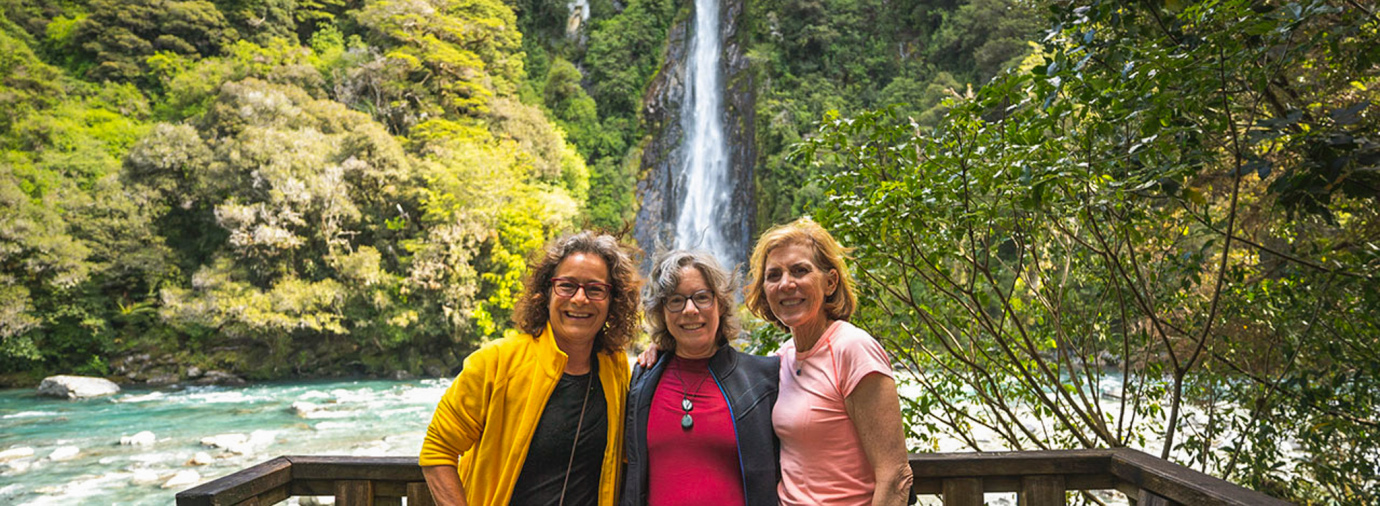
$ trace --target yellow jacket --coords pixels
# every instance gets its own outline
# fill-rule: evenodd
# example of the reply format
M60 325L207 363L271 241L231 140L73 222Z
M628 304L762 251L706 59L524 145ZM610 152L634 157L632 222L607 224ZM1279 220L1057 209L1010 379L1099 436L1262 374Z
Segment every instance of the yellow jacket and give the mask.
M484 346L465 359L463 368L437 406L421 449L419 461L421 466L456 465L469 504L473 506L499 506L508 504L542 411L562 374L568 357L556 345L549 325L536 339L526 333L507 337ZM623 417L630 372L628 360L623 353L600 352L598 372L608 411L608 432L599 485L599 505L615 505L623 456Z

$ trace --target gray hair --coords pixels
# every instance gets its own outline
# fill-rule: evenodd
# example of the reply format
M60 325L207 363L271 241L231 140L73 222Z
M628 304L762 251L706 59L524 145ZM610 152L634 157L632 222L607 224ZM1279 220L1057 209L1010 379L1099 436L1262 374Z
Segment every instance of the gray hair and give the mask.
M648 331L652 343L665 352L675 352L675 341L668 329L663 309L669 296L675 293L682 279L682 272L685 267L693 267L701 273L710 291L714 293L719 312L716 345L720 347L739 334L741 327L734 309L734 295L737 284L733 276L722 268L716 259L707 252L695 250L674 250L661 254L655 261L646 286L644 315L648 324Z

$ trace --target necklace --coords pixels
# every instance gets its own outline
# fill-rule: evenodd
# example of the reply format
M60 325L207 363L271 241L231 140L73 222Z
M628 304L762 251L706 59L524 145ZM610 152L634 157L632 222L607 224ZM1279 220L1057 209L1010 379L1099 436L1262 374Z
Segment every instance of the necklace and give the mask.
M590 393L593 389L593 381L597 372L597 360L594 360L590 371L588 375L584 399L582 403L581 411L578 419L567 468L561 490L561 493L558 505L563 506L566 490L571 472L573 469L573 463L584 416L586 411Z
M688 388L688 383L685 382L681 373L681 367L685 362L678 362L674 371L681 385L682 391L682 401L681 406L684 413L681 422L682 430L690 430L693 426L693 419L690 413L694 406L691 397L697 395L699 390L710 375L710 372L701 377L692 393Z

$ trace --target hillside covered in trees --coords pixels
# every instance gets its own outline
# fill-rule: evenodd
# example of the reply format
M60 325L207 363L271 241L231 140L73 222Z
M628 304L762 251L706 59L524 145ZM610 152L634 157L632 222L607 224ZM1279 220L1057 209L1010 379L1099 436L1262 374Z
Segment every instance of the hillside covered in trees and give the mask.
M580 8L558 1L447 0L4 0L0 5L0 183L0 376L6 384L27 384L56 371L108 375L134 382L176 380L187 368L224 369L254 378L352 374L445 373L476 345L505 331L527 254L551 236L576 227L625 230L635 211L640 149L649 140L639 112L645 88L663 65L667 31L687 17L693 5L662 0L594 1ZM763 226L802 214L824 195L813 169L789 163L784 155L811 132L826 110L853 112L900 102L927 124L937 121L941 101L986 80L1027 53L1042 21L1027 4L997 0L928 3L869 0L776 0L745 3L753 69L758 75L758 217Z

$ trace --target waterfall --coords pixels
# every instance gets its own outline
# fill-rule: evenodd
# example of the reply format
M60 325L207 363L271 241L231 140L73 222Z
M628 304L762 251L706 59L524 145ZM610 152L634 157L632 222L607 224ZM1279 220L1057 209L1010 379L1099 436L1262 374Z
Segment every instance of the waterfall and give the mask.
M740 260L741 253L732 250L721 232L721 228L730 226L730 190L726 175L729 169L729 157L724 138L720 57L719 0L696 0L694 26L690 57L687 61L684 108L681 119L686 141L682 145L681 187L683 195L675 229L675 244L677 248L692 248L708 250L729 266Z

